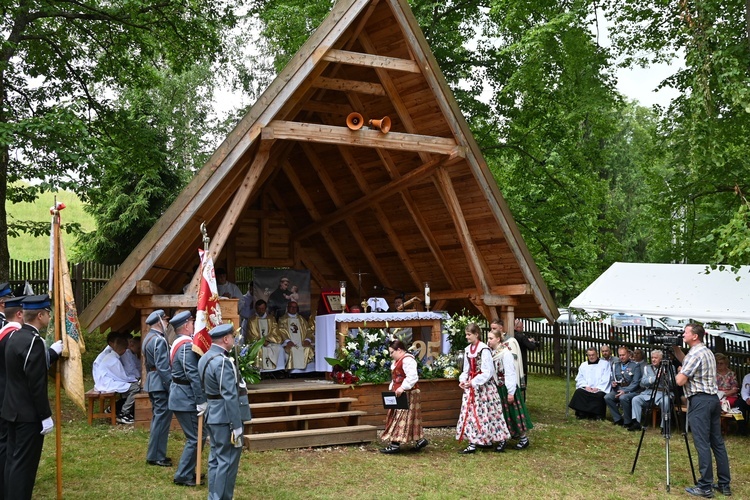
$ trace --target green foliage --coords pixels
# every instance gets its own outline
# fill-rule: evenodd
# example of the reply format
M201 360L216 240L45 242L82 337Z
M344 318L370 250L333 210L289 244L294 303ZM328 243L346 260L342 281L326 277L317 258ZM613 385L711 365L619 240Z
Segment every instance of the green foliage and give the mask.
M261 351L264 343L264 339L260 339L254 343L246 345L238 352L233 352L232 355L236 357L235 362L236 362L242 376L247 384L256 384L260 382L259 354Z
M485 319L480 316L470 315L465 309L459 314L455 314L442 322L443 334L447 335L447 339L450 344L450 353L455 354L464 350L468 345L465 335L467 326L472 323L483 324Z

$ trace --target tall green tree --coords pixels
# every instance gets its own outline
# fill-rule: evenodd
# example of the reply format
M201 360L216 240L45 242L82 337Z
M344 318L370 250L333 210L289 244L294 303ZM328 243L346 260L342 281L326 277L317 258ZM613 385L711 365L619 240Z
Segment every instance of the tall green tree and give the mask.
M116 2L43 0L33 2L15 0L4 3L1 24L3 43L0 52L0 280L8 277L8 253L6 201L33 200L39 191L57 188L69 188L79 192L94 185L108 166L97 162L97 155L91 153L106 144L100 139L107 133L108 120L124 122L116 97L126 89L148 89L159 83L159 71L168 70L178 74L198 61L214 61L222 52L224 30L235 23L235 2L196 0L185 2L166 0L158 2ZM30 185L10 184L19 179L35 181Z

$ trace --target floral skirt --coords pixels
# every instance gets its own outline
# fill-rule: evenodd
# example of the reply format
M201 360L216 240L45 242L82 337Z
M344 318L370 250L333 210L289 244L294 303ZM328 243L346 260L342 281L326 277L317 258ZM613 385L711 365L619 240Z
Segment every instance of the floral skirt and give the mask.
M456 429L456 440L468 439L469 443L484 446L499 442L508 440L510 436L503 414L501 401L499 395L497 386L493 380L484 385L464 391L461 410Z
M508 403L508 392L507 388L504 384L499 386L498 390L503 406L503 412L506 423L513 437L519 437L524 434L529 430L533 428L533 425L526 407L522 392L518 387L514 395L514 403Z
M382 440L391 442L406 443L424 438L424 434L422 426L421 405L421 396L420 389L416 388L404 393L408 395L409 409L390 409L387 414L384 432L381 437Z

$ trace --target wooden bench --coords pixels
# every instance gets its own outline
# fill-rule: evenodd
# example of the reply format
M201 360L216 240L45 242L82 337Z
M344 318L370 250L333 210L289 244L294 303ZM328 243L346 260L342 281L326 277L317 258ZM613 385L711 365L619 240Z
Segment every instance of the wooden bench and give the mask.
M117 393L109 392L100 392L93 389L85 393L88 422L91 426L94 418L106 418L110 419L112 425L116 425L116 407ZM95 411L94 405L98 402L98 411ZM105 412L108 406L110 409L110 413Z

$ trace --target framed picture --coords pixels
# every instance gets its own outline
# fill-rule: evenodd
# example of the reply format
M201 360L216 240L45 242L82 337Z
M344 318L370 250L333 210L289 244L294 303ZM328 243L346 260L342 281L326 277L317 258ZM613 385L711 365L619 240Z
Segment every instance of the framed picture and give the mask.
M333 313L348 312L348 308L347 306L346 311L342 311L340 292L337 291L333 292L327 292L323 291L325 292L321 292L321 296L322 302L325 307L326 313L330 314Z

